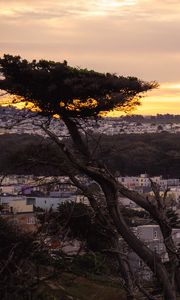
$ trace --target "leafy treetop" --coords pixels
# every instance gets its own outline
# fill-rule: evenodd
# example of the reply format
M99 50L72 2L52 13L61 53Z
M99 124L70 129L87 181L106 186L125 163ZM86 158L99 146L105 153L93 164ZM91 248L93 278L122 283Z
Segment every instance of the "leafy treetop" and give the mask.
M114 109L119 110L131 108L138 104L141 97L140 93L145 92L157 86L156 82L145 82L140 80L135 77L125 77L107 73L105 74L85 69L76 68L68 66L67 62L58 62L42 60L29 62L19 56L5 55L0 60L0 89L4 90L10 94L15 96L14 102L19 102L26 101L32 103L41 110L42 113L50 116L56 114L63 117L79 117L83 118L92 116L96 116L101 113L105 113Z

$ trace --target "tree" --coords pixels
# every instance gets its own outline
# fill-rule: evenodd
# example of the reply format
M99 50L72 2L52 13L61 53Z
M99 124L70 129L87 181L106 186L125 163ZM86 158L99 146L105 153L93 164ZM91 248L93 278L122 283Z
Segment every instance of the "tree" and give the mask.
M49 212L44 212L44 215L40 215L39 218L42 225L43 230L53 236L55 235L59 236L66 241L66 237L71 240L76 239L83 242L83 244L88 250L97 251L104 251L104 249L109 249L109 241L106 235L106 230L104 230L99 222L97 217L92 209L88 206L82 203L70 202L69 201L59 204L57 211L50 210Z
M0 70L2 78L0 81L0 88L5 91L14 96L14 103L23 102L27 102L32 104L39 110L40 114L50 119L55 115L60 116L67 128L71 137L74 148L70 147L61 140L48 128L47 123L41 124L41 127L57 146L64 155L67 162L71 164L76 171L86 176L95 182L97 186L95 191L90 188L66 167L64 170L71 180L88 198L91 206L108 234L111 245L110 251L116 255L120 266L121 274L125 281L125 285L128 295L128 299L134 299L135 295L134 288L138 287L141 292L149 299L156 299L151 295L131 276L131 270L128 261L121 251L119 243L119 236L121 236L130 248L141 258L154 274L163 287L164 300L176 300L176 287L180 292L180 285L179 252L172 238L172 228L168 220L165 200L167 193L160 197L159 188L152 182L152 186L154 193L154 199L153 201L142 195L128 189L118 182L115 177L100 160L96 160L94 154L97 149L89 150L89 138L82 133L82 124L89 119L95 118L114 109L118 110L122 109L127 110L139 104L142 93L147 91L157 86L155 82L147 83L133 77L120 77L116 75L96 73L97 72L68 67L67 62L59 63L42 60L38 62L34 61L30 62L23 60L18 56L5 55L0 61ZM159 255L150 249L139 239L136 236L126 223L122 213L118 201L118 197L119 193L133 201L148 212L153 220L160 226L171 266L170 270L167 270ZM59 168L58 161L53 163ZM97 142L96 149L99 145Z
M37 249L34 243L35 237L34 235L25 233L18 227L13 222L11 223L0 217L0 239L1 243L0 254L0 293L1 299L23 299L23 295L27 297L31 294L30 287L34 285L35 266L35 262L33 259L34 254Z
M109 111L113 109L117 109L128 108L133 106L139 104L139 93L144 92L155 87L156 83L150 83L141 81L134 77L121 77L109 74L104 74L93 71L89 71L86 69L79 69L68 66L66 60L62 63L57 63L50 61L41 60L37 62L34 59L30 64L27 60L23 60L18 56L4 55L4 58L0 59L0 71L4 78L0 83L0 88L11 94L16 95L14 102L23 99L37 105L43 114L50 116L57 114L64 118L77 117L85 118L98 115L100 113Z

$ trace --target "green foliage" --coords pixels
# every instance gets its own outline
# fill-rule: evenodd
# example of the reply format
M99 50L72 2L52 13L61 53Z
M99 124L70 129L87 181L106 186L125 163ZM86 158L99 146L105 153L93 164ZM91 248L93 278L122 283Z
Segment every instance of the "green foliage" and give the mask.
M91 250L96 251L106 248L108 244L106 233L102 228L92 210L90 207L82 203L67 202L59 205L58 211L60 223L66 228L70 229L70 233L69 233L71 237L76 239L85 240L87 248Z
M7 260L12 249L15 249L14 256L14 260L16 260L24 258L28 255L31 255L31 252L33 248L33 235L22 232L15 224L11 224L1 217L0 218L0 239L1 243L0 252L0 262L5 261Z
M9 134L5 135L0 135L0 146L1 150L0 157L0 174L23 174L46 175L48 176L53 175L63 175L61 168L57 169L52 165L58 162L59 166L63 165L64 161L64 157L53 144L49 139L42 141L42 137L35 135L21 134L23 135L15 134ZM38 164L38 161L45 161L45 164Z
M63 225L62 226L70 228L72 236L73 238L79 237L80 239L84 239L87 235L91 225L91 220L93 216L93 213L91 208L86 206L82 203L68 202L64 202L58 206L59 223Z
M104 160L111 170L114 172L118 171L122 176L127 175L131 176L147 172L150 176L162 174L161 175L180 178L180 134L161 133L161 134L126 135L108 136L104 136L101 140L101 150L97 155L98 159ZM49 139L42 141L40 137L29 135L0 135L0 146L1 150L0 157L0 173L19 174L51 175L63 175L60 162L62 162L62 166L64 166L65 160L54 144L49 143ZM45 165L38 164L38 161L46 161ZM58 162L59 168L56 168L53 164ZM92 149L96 146L92 143ZM36 163L33 162L33 157L36 161ZM71 167L67 165L69 169Z
M40 216L40 221L43 227L44 231L49 233L51 235L55 235L60 236L67 235L67 231L69 239L77 239L85 242L87 249L94 251L99 251L108 248L109 244L109 241L107 237L106 232L101 226L98 221L91 208L86 205L82 203L66 202L59 205L57 212L50 212Z
M43 60L29 62L19 56L5 55L0 60L0 74L4 78L0 80L0 89L4 90L11 94L21 97L15 100L16 102L24 100L32 103L41 110L43 114L50 116L57 114L63 117L86 117L95 116L102 112L106 112L115 109L119 109L124 107L128 108L133 106L139 104L138 94L158 86L153 82L144 82L134 77L125 77L107 73L108 74L99 73L91 70L75 68L68 66L66 60L63 63Z
M180 133L175 134L162 133L160 134L144 134L140 135L136 134L124 135L108 136L104 136L101 140L101 152L99 152L98 157L105 162L112 171L119 171L122 176L131 175L131 176L143 173L148 173L150 176L162 174L164 176L176 177L180 177L180 154Z
M20 297L27 293L28 293L27 288L32 282L34 280L32 264L34 249L35 251L33 240L34 242L34 237L31 235L23 232L14 224L8 223L7 221L0 217L0 241L1 245L0 252L0 299L24 299Z
M107 257L106 255L106 257L100 253L96 253L98 252L94 253L88 253L84 255L75 257L71 265L71 271L72 271L77 274L86 274L90 273L98 275L100 274L104 274L108 272Z

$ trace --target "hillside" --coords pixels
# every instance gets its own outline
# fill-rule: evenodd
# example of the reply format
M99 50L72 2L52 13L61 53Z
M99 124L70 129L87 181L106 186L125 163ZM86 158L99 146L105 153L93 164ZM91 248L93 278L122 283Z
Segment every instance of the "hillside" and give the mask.
M137 135L133 134L129 135L103 136L101 138L101 147L99 147L96 157L106 162L111 170L116 172L123 176L126 175L135 175L146 172L150 175L157 175L161 174L166 177L180 177L180 134L175 134L162 133L158 134L149 134ZM63 162L63 158L54 144L48 139L44 140L41 136L23 135L18 135L13 134L9 135L0 135L0 173L19 174L51 175L55 175L62 174L61 169L50 166L51 162L57 160ZM38 165L38 161L48 161L49 165ZM91 142L92 150L96 146L95 142Z

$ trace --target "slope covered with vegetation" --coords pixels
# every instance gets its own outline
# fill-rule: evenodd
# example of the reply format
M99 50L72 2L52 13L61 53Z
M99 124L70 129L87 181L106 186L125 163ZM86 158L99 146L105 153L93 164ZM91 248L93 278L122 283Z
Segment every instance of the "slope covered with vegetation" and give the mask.
M174 134L163 133L159 134L149 134L137 135L133 134L129 135L105 136L101 137L101 146L98 150L96 155L102 160L104 160L112 170L123 176L127 174L131 176L146 172L152 176L161 174L165 176L174 177L180 177L180 134ZM13 135L0 135L0 170L1 174L6 173L46 175L52 175L63 174L61 170L51 165L52 158L54 163L56 158L61 159L63 164L63 158L52 142L48 139L44 140L43 137L24 134L24 135ZM50 163L43 165L37 163L37 160L42 161L46 161ZM92 143L92 148L94 148L93 141Z

